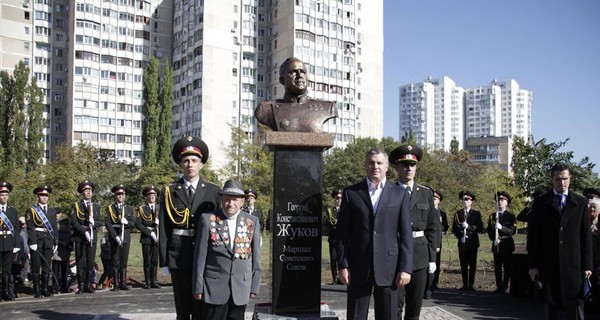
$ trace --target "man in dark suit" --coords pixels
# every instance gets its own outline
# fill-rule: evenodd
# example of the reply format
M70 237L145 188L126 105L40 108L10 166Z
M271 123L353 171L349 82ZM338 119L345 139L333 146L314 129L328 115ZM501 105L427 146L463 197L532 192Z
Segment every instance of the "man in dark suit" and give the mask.
M582 290L584 278L589 279L592 273L592 245L590 227L590 221L587 211L588 200L570 190L571 171L568 165L563 163L557 163L551 169L551 176L553 189L535 199L528 221L527 248L528 253L529 275L533 281L539 281L544 291L545 307L545 319L584 319L583 298Z
M410 199L406 191L398 185L386 181L386 174L389 167L387 153L378 149L372 149L366 154L365 161L366 179L344 190L338 223L337 235L341 243L338 261L339 277L343 284L347 284L347 319L367 320L371 295L373 291L375 302L375 318L385 320L398 319L398 286L406 286L411 281L413 244L410 222Z
M199 319L232 320L243 320L245 316L245 309L250 299L254 299L259 292L261 277L260 223L257 218L242 210L245 195L240 181L235 180L227 180L220 192L222 209L210 213L202 214L199 224L194 255L193 280L193 293L196 300L202 301L201 315Z
M475 291L474 284L476 270L478 249L480 245L478 234L483 231L483 224L480 212L471 208L472 204L476 199L475 195L471 192L466 190L459 193L459 199L461 199L463 204L463 209L456 212L452 228L453 233L458 239L458 248L462 279L463 286L459 290Z
M3 180L0 184L0 264L1 270L0 272L2 284L2 291L0 296L1 300L11 301L16 299L15 297L9 288L13 285L8 282L12 281L11 272L13 258L13 254L18 252L20 249L20 231L17 210L7 205L9 194L14 187L9 183Z
M57 221L56 217L58 213L56 209L48 207L49 194L53 190L48 186L39 186L32 191L36 196L38 202L26 211L26 221L29 241L28 241L31 254L31 271L33 279L34 298L38 298L42 296L48 297L52 295L49 285L52 273L51 264L53 254L57 251L58 239ZM40 268L42 272L40 276Z
M260 223L261 228L260 232L265 230L265 222L263 219L263 214L261 210L255 207L255 203L258 196L258 194L255 190L249 189L248 189L244 191L245 195L246 206L242 209L246 212L247 212L256 217Z
M200 171L208 160L209 154L208 146L199 138L188 136L178 140L173 147L172 153L173 159L178 165L183 174L182 178L164 188L159 221L159 229L160 267L167 267L170 271L176 310L178 320L198 318L201 304L192 297L192 275L194 248L197 225L202 213L218 210L220 206L219 187L203 179L200 175Z
M413 269L410 283L399 288L399 300L400 312L405 305L404 320L418 320L427 283L427 274L433 274L436 269L435 259L436 255L435 249L437 245L437 228L435 207L433 201L433 193L431 189L415 182L417 166L423 155L422 149L415 145L401 145L390 153L389 162L395 167L398 174L398 185L405 190L410 200L410 210L413 245Z
M510 195L504 191L500 191L496 193L497 211L489 216L487 228L487 233L492 243L492 249L494 261L494 268L496 284L497 288L494 293L507 293L512 267L512 254L516 248L512 237L516 232L516 219L515 215L508 211L507 208L511 201Z
M158 262L158 227L160 223L158 219L159 213L159 208L156 202L157 196L157 189L153 186L148 186L143 189L142 194L146 199L146 205L140 206L136 215L136 226L140 233L140 242L142 245L143 267L144 273L144 289L155 288L160 288L156 278L156 273Z
M440 209L439 205L443 198L443 193L438 190L433 190L433 196L434 204L436 211L436 222L438 222L438 244L436 248L436 268L433 276L430 274L428 274L427 286L424 299L428 299L432 297L432 292L438 288L441 261L442 243L443 243L442 238L446 233L449 227L447 216L446 212Z
M106 228L109 235L109 240L111 252L111 256L113 265L113 286L112 291L125 290L130 290L126 283L127 278L126 273L128 261L131 238L130 234L131 230L135 228L135 219L133 207L125 204L126 190L124 184L114 185L111 191L114 195L115 202L108 206L105 217Z
M95 256L97 245L97 229L104 226L104 220L101 211L101 206L97 203L92 203L93 192L95 188L95 184L86 180L78 184L78 191L82 197L81 201L73 203L71 210L71 224L73 228L73 235L75 246L75 254L76 258L78 289L77 294L88 293L94 293L95 289L92 285L93 280L92 276L94 267Z

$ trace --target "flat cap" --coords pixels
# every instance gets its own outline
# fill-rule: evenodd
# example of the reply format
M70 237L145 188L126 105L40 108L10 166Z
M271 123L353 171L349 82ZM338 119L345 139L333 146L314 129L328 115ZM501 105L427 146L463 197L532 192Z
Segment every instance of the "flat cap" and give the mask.
M251 195L255 198L257 198L258 194L255 190L251 189L248 189L244 190L244 192L246 197L250 195Z
M36 187L33 191L33 194L37 194L35 195L41 194L41 195L45 194L47 195L51 193L52 192L52 188L48 186L44 185Z
M442 192L438 190L433 190L433 197L437 197L441 203L442 200L443 202L443 198L444 196Z
M333 198L335 198L337 196L342 196L343 191L339 189L332 191L331 196Z
M93 182L86 180L84 181L79 183L78 186L77 191L80 193L87 189L91 189L93 192L95 188L95 184Z
M143 189L142 191L142 195L145 196L148 194L152 193L156 194L157 192L157 191L156 187L152 185L153 186L148 186Z
M498 200L503 199L507 200L507 203L510 204L512 199L508 192L504 191L498 191L496 194L496 199Z
M12 184L9 183L5 181L1 181L3 182L0 182L0 193L9 193L11 192L13 188Z
M459 199L462 200L466 199L474 201L476 200L475 194L467 190L464 190L459 193Z
M397 164L403 162L418 163L422 159L423 153L422 149L418 146L414 145L401 145L392 151L389 156L389 162L393 164Z
M117 184L119 185L116 185L111 188L111 192L114 194L121 193L127 193L127 191L126 187L122 184Z
M209 157L209 151L208 147L204 141L198 138L190 136L188 136L179 139L174 145L172 151L172 155L173 159L176 163L180 162L181 157L192 155L198 156L201 160L202 163L206 163Z

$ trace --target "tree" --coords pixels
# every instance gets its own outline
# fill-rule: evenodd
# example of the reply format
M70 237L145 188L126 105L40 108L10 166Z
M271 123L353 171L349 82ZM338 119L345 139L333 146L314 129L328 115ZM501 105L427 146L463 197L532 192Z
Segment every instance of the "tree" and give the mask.
M27 149L26 172L29 172L33 170L39 165L39 160L44 156L44 146L42 142L43 138L43 130L45 127L46 122L43 118L43 114L45 106L43 102L44 97L44 93L37 85L35 78L32 78L32 82L27 89L27 99L28 103L27 112Z
M163 61L163 74L161 79L160 94L160 105L161 103L159 126L160 126L159 131L160 132L157 143L158 153L158 157L157 161L160 165L167 166L170 164L171 136L173 92L173 71L170 66L168 58Z
M148 165L151 166L156 164L158 151L157 147L160 134L160 126L159 122L160 118L160 105L159 96L160 92L159 87L159 64L158 59L152 57L149 64L144 71L143 84L143 92L144 104L143 113L144 117L143 126L143 144L144 150L142 162L144 166Z

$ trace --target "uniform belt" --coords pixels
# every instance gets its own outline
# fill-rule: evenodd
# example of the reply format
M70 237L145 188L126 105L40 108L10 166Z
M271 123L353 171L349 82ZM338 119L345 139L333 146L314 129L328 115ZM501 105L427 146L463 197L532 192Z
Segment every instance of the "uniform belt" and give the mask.
M511 236L505 235L507 236L501 236L500 239L502 240L507 239L513 237Z
M119 224L113 224L113 228L120 228L124 225Z
M42 232L47 232L47 229L46 228L37 227L33 230L37 231Z
M12 233L13 232L9 230L7 231L0 231L0 235L11 235Z
M174 235L185 236L189 236L191 237L195 235L195 230L193 229L173 229L172 234Z
M412 231L412 234L413 238L417 238L425 236L424 231Z

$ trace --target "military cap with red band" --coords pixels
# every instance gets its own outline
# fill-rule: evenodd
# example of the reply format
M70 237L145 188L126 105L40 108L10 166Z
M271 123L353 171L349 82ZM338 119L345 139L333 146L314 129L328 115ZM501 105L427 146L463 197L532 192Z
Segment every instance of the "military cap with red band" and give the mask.
M77 190L80 193L87 189L91 189L93 192L95 188L95 184L92 182L86 180L84 181L79 183Z
M33 190L33 194L40 195L47 195L51 193L52 192L52 188L48 186L42 185L44 186L39 186L37 187Z
M421 148L415 145L401 145L392 151L389 156L389 163L395 164L403 162L409 162L416 163L420 161L423 155L423 152Z
M209 155L209 151L208 147L205 142L198 138L190 136L188 136L179 139L174 145L172 150L172 154L173 160L178 164L183 156L194 155L200 158L202 163L206 163L208 159Z
M142 192L142 195L146 196L147 194L152 193L156 194L157 192L157 190L155 186L147 186L149 187L145 187Z
M12 184L9 183L5 181L1 181L3 182L0 182L0 193L9 193L11 192L13 188Z
M475 201L476 199L475 195L471 192L467 190L466 190L459 192L459 199L462 200L470 200Z
M512 199L511 200L511 196L506 192L504 191L500 191L496 193L496 196L497 200L504 199L506 200L508 204L510 204Z

